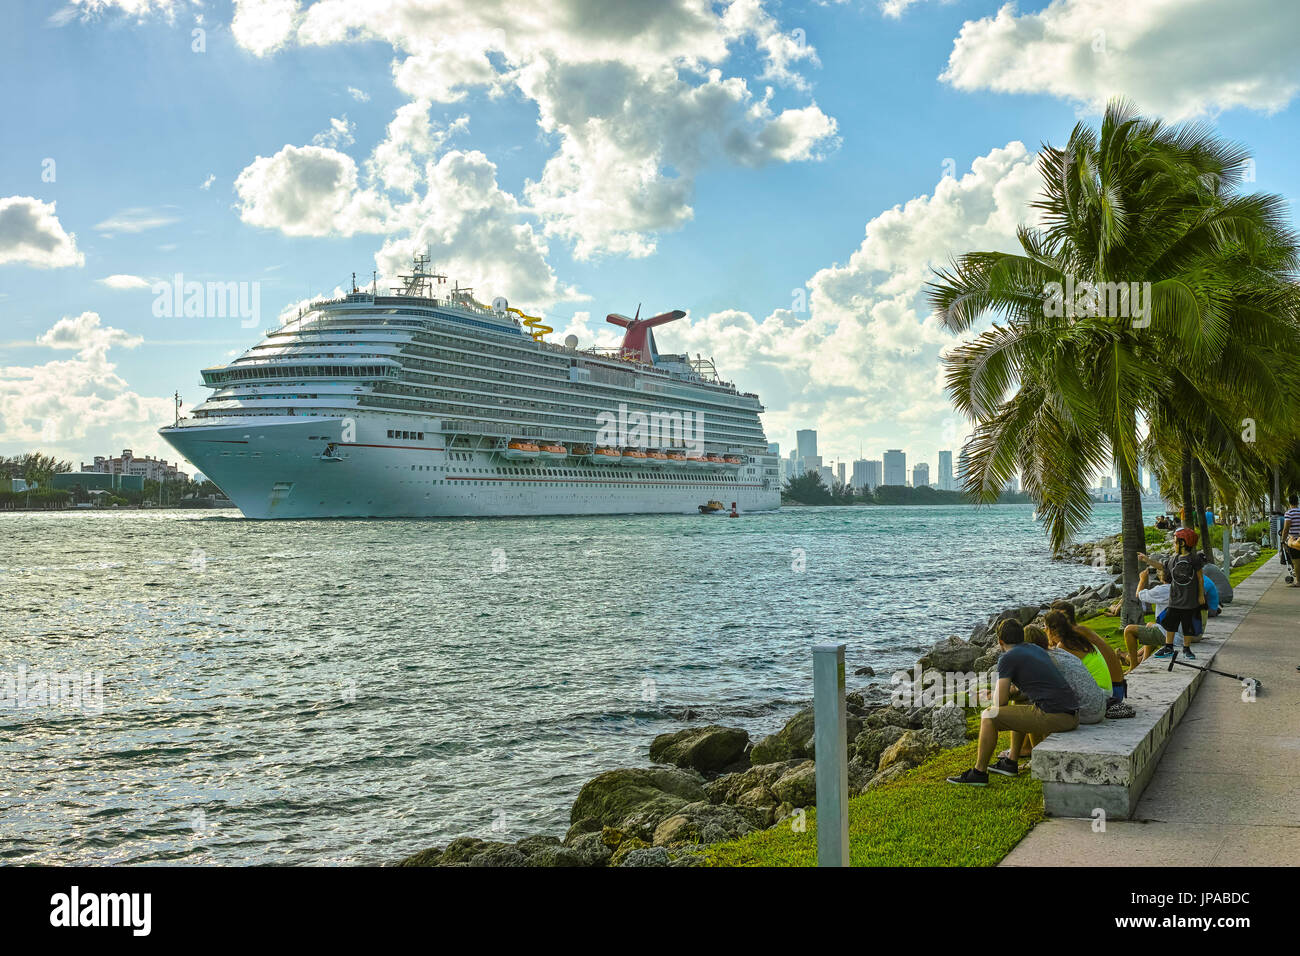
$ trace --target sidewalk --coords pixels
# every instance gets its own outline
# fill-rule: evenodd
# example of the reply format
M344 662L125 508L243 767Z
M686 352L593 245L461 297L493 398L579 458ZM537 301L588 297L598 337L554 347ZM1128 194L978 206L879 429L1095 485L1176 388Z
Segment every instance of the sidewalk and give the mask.
M1094 832L1092 819L1049 818L1034 828L1000 864L1004 866L1232 866L1300 865L1300 670L1300 590L1287 589L1280 564L1262 566L1249 581L1275 579L1225 644L1213 665L1217 670L1260 678L1263 690L1255 702L1244 702L1239 682L1208 673L1187 712L1173 734L1151 782L1141 798L1134 819L1107 821L1104 832Z

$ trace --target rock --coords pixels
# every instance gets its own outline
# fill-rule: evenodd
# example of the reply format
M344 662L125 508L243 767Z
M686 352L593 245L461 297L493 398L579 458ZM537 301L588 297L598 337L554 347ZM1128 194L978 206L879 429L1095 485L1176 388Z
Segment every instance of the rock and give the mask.
M883 751L879 759L877 773L880 774L896 764L904 764L910 768L917 766L937 751L937 746L932 736L927 731L914 731L910 730Z
M815 756L814 736L815 724L813 708L806 708L790 719L782 730L763 738L754 745L750 753L751 764L757 765L799 758L811 758ZM861 730L863 719L851 712L846 714L847 737L851 740Z
M601 832L583 834L576 838L567 847L581 858L584 866L602 866L606 864L612 855L612 849L603 842Z
M802 760L795 759L787 761L757 765L745 771L722 776L705 785L705 792L711 803L737 803L742 795L755 790L769 791L772 784L789 770L802 764ZM778 801L772 799L773 806Z
M997 636L995 632L989 624L985 623L980 623L972 632L968 640L972 644L978 647L987 647L996 643Z
M607 865L612 867L622 865L624 860L632 853L638 850L649 848L650 843L635 837L629 837L622 842L610 858ZM666 864L666 852L665 854L665 866Z
M875 672L872 666L864 666L856 669L854 672L855 676L875 676Z
M946 706L932 709L926 723L926 728L937 746L941 748L949 748L959 746L966 742L966 718L964 709L954 706Z
M895 707L890 706L879 709L868 716L864 722L864 728L869 729L890 726L906 729L914 726L913 719L908 711Z
M762 827L767 822L767 814L757 810L702 801L686 805L659 824L653 835L653 845L660 846L687 844L711 844L741 837Z
M789 770L771 785L771 792L780 803L789 803L797 807L815 806L816 796L815 762L807 761L799 766Z
M499 846L492 846L471 857L469 861L469 867L516 867L526 865L526 856L515 847L511 845L501 845Z
M904 763L898 763L876 774L865 786L864 792L876 789L906 774L913 768Z
M966 672L972 670L975 659L981 654L979 648L955 636L951 636L939 642L918 661L922 668L948 672Z
M1002 653L999 647L995 646L975 660L973 668L976 673L984 673L995 667Z
M616 862L611 861L611 865L630 867L665 867L670 865L670 858L667 850L662 847L649 847L631 850Z
M667 763L704 772L717 771L735 764L742 758L749 741L749 735L745 730L711 725L699 728L691 728L674 733L656 736L649 749L650 760L659 763Z
M860 761L862 766L874 772L878 764L881 754L907 731L902 727L890 725L890 726L869 728L861 732L853 743L854 758Z
M855 756L849 762L847 769L849 797L853 797L861 794L874 775L874 763L870 765L860 757ZM777 819L782 818L781 807L777 809Z
M604 826L617 827L648 841L658 823L682 806L706 798L701 777L694 772L667 768L624 768L603 773L584 784L571 810L571 822L575 824L583 820L594 820Z

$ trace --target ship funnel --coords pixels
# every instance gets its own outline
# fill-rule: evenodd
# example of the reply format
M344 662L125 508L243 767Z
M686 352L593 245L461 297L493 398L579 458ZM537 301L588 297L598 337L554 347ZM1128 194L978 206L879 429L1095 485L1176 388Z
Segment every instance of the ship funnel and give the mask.
M686 313L681 310L673 310L646 319L630 318L620 314L612 313L607 316L607 321L626 329L621 348L623 357L650 364L652 363L655 351L653 337L650 330L654 327L666 324L684 317Z

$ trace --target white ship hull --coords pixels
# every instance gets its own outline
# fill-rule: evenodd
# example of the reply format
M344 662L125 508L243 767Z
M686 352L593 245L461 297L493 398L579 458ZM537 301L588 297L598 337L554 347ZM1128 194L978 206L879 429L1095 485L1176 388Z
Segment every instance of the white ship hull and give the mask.
M711 499L749 513L779 508L779 486L763 474L766 460L758 457L726 472L684 466L662 467L568 461L508 461L491 450L454 446L432 420L423 431L423 440L396 440L386 437L395 424L410 429L412 419L362 413L351 417L352 441L344 441L344 419L309 416L209 419L162 429L160 434L203 474L217 484L246 517L258 519L298 519L332 517L527 516L546 515L666 513L694 514Z

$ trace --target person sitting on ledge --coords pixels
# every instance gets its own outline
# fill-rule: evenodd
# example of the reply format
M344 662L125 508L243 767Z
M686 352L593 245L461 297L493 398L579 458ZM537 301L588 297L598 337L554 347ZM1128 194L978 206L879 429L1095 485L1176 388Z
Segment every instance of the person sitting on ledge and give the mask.
M1136 666L1165 644L1165 631L1161 625L1153 623L1129 624L1124 628L1123 637L1132 667ZM1170 588L1164 568L1158 567L1159 582L1153 585L1149 580L1150 568L1144 567L1139 576L1136 597L1144 606L1151 605L1157 617L1164 611L1168 604Z
M1108 697L1078 657L1058 645L1054 647L1044 629L1032 624L1024 627L1024 639L1026 643L1037 645L1046 651L1071 687L1079 701L1079 724L1099 723L1105 716ZM1027 760L1032 757L1032 741L1026 741L1021 744L1020 758ZM997 754L999 758L1010 758L1012 750L1008 749Z
M1065 650L1083 664L1098 687L1104 692L1106 699L1110 699L1113 686L1109 664L1107 660L1062 610L1053 609L1046 614L1044 623L1050 646ZM1080 703L1080 722L1092 722L1083 720L1083 702L1081 698Z
M1107 704L1107 716L1112 718L1131 717L1135 715L1130 705L1124 703L1128 688L1124 667L1115 649L1093 630L1077 622L1074 604L1066 600L1058 600L1051 605L1052 610L1061 611L1067 618L1070 625L1088 640L1105 661L1110 676L1111 686L1110 698Z
M1023 626L1015 619L1005 619L998 627L998 642L1003 655L997 660L998 680L994 693L994 701L981 715L976 765L960 775L946 778L950 784L985 786L990 772L1015 777L1019 771L1018 763L1025 737L1035 746L1052 733L1074 730L1078 725L1079 700L1047 652L1031 643L1025 643ZM1010 753L990 766L999 733L1004 730L1011 732ZM1027 703L1012 703L1013 687L1017 695L1026 698Z

